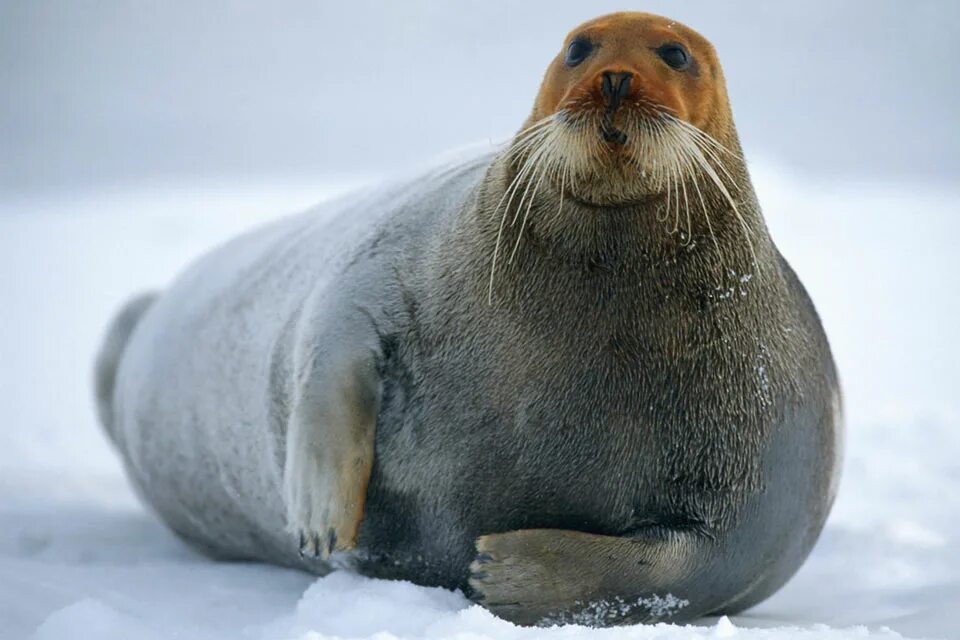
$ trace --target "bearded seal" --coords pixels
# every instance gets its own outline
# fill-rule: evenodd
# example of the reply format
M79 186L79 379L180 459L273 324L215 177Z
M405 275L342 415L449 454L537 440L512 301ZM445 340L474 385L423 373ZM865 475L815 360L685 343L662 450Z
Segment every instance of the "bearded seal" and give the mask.
M502 151L471 158L400 185L314 210L248 233L201 258L162 293L134 300L116 319L97 364L97 394L102 419L140 493L176 533L215 557L261 560L323 573L341 565L372 576L461 589L499 616L523 624L575 622L600 626L660 620L682 621L745 609L774 592L799 568L818 536L835 495L842 434L839 385L827 340L807 293L767 233L742 155L717 55L707 39L679 23L645 13L616 13L575 28L549 67L527 123Z

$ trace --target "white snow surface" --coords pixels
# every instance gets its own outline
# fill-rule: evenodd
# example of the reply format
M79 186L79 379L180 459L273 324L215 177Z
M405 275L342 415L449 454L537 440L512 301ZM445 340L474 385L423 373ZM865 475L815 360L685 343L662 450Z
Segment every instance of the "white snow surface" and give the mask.
M327 183L245 183L199 186L143 185L133 188L0 198L0 559L0 634L2 638L319 640L324 639L657 639L956 638L960 593L960 275L954 245L960 234L960 191L913 184L840 184L787 174L768 162L751 166L772 235L806 284L823 318L844 383L848 433L844 473L837 503L817 547L796 577L772 598L744 614L691 626L661 625L599 630L573 626L544 629L520 629L469 603L462 594L340 573L321 578L261 564L216 563L186 548L136 499L95 419L90 386L93 355L109 318L131 293L163 285L194 256L245 228L352 188L358 178L336 178Z

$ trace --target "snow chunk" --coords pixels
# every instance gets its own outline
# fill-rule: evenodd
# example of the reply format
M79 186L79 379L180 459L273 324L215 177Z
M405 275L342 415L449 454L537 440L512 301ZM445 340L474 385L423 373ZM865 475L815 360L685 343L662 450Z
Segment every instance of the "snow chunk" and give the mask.
M137 620L114 609L95 599L86 598L53 613L37 628L34 636L35 640L69 640L80 637L101 640L129 640L133 638L140 640L160 640L160 636L156 635L143 627Z
M433 623L472 605L463 595L440 588L419 587L408 582L370 579L344 571L337 571L314 582L300 598L288 627L288 636L309 631L341 638L362 638L385 634L384 637L424 637L427 630Z
M737 629L727 616L723 616L718 621L714 629L714 637L719 638L727 638L735 636L737 633Z

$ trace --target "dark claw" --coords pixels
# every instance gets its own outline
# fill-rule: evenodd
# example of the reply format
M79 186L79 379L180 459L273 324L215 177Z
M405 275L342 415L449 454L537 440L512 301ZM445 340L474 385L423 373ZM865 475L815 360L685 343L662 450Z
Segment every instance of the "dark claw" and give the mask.
M488 573L485 571L478 571L472 573L471 577L476 580L482 580L488 577Z
M337 541L337 536L335 531L332 527L328 530L327 541L327 548L328 554L332 554Z
M471 578L471 582L468 586L469 593L468 598L474 602L480 603L486 599L486 595L484 591L478 586L473 584L473 578Z
M481 552L476 555L475 560L479 563L483 564L489 562L493 560L493 556L488 552Z

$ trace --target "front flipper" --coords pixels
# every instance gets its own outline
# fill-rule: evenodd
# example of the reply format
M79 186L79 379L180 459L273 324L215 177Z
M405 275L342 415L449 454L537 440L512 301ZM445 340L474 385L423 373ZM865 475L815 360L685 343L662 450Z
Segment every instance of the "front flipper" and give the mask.
M373 462L375 426L380 404L380 382L373 353L368 349L360 349L348 356L315 353L298 376L291 418L288 428L284 477L284 493L288 530L298 538L301 556L325 559L334 551L348 550L355 547L364 511L365 497Z
M708 541L696 534L675 532L646 536L616 537L553 529L528 529L482 536L476 540L477 555L470 567L470 585L478 602L498 616L522 625L573 623L600 626L659 621L684 622L709 613L717 604L697 586L692 578Z

